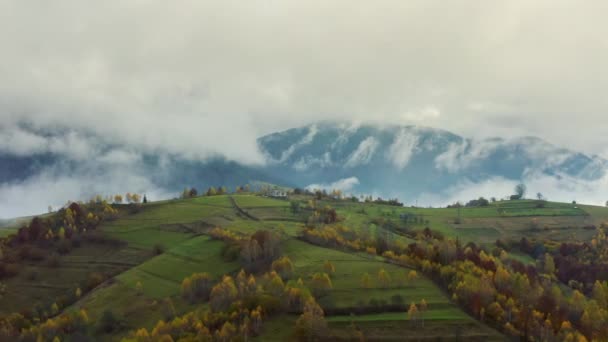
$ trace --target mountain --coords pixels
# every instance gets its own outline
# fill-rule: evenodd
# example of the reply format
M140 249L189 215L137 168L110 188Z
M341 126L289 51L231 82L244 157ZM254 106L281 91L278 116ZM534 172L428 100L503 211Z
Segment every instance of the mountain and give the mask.
M267 162L257 166L245 165L220 156L199 160L171 154L138 151L133 147L104 143L101 137L93 137L88 148L71 147L62 153L53 149L32 153L9 153L10 149L0 148L0 170L0 217L32 214L42 211L50 204L59 206L67 199L87 198L96 193L108 194L128 191L146 193L157 198L174 197L185 187L195 186L199 189L222 185L232 187L257 181L294 187L339 188L349 193L401 198L408 203L420 198L431 204L445 204L465 188L499 180L508 184L500 187L493 183L466 196L490 195L502 197L510 194L513 182L536 182L533 191L543 191L552 182L564 187L567 196L576 191L581 183L591 189L606 176L608 162L601 158L555 146L536 137L471 139L443 130L424 127L363 125L322 122L259 137L257 144ZM20 211L26 205L31 205L37 209ZM63 132L44 132L46 136Z
M597 181L605 175L608 164L606 160L555 146L535 137L525 137L509 139L495 138L476 140L465 138L444 130L413 126L395 126L353 125L330 123L320 123L267 135L257 140L269 163L267 173L271 175L290 175L291 180L301 186L309 184L330 184L351 179L349 183L355 192L414 198L423 193L439 193L462 182L478 183L490 179L498 178L517 181L531 177L551 177L557 179L565 178L586 181Z

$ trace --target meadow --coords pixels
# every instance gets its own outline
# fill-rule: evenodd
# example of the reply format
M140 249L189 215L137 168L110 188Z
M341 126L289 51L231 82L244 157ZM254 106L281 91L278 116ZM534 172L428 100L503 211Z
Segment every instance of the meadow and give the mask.
M171 298L177 315L207 307L194 305L181 299L180 288L182 280L194 273L207 272L217 281L225 274L234 275L242 268L238 260L227 260L221 255L226 243L208 237L209 228L218 227L248 235L260 230L271 230L285 237L281 245L282 254L290 258L294 266L294 280L300 278L308 285L315 273L324 272L324 263L330 261L336 269L331 276L332 289L318 301L326 312L328 324L336 336L346 336L354 324L364 331L369 340L402 339L482 340L505 340L502 334L469 316L438 286L419 272L415 279L406 279L412 269L388 263L381 257L315 246L298 238L305 222L307 200L301 197L301 212L292 212L290 201L249 194L206 196L145 204L141 210L104 223L98 229L104 236L121 241L121 245L83 246L60 258L60 267L53 268L32 262L19 276L5 281L7 292L0 307L1 312L20 311L51 298L69 295L94 272L108 276L104 282L65 309L69 312L85 308L92 319L98 319L108 309L122 322L122 328L110 334L98 335L99 340L118 341L137 327L152 328L162 316L163 299ZM498 239L518 240L524 237L536 236L558 240L567 239L574 233L583 240L588 234L587 226L600 223L608 217L608 208L549 202L542 207L537 207L537 201L502 201L478 208L416 208L344 201L323 200L316 203L320 207L331 206L337 209L339 224L358 231L390 236L407 244L413 241L410 235L427 227L465 243L470 241L490 246ZM266 321L259 341L289 340L297 315L283 315ZM412 326L407 317L407 307L424 299L429 305L424 315L424 327ZM514 251L511 257L528 265L536 261L528 255ZM389 285L380 283L377 275L383 268L391 278ZM364 274L370 275L371 282L364 286L361 279ZM414 222L403 222L403 214L417 218Z

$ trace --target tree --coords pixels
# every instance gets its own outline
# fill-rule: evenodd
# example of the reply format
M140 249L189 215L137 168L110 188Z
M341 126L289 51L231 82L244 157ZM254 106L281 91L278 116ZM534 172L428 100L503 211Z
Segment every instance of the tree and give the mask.
M295 201L295 200L290 202L290 208L292 213L294 214L299 213L301 209L301 205L299 201Z
M542 193L538 192L536 195L536 196L538 200L542 200L544 199L544 195L543 197Z
M527 188L525 184L521 183L520 183L516 185L514 191L515 189L515 195L518 197L515 199L520 199L524 198Z
M364 273L361 279L361 286L364 288L371 288L371 279L369 274L368 273Z
M114 202L118 204L121 204L123 202L123 198L122 195L119 194L114 196Z
M416 322L418 318L419 312L418 308L414 302L412 302L409 307L407 314L408 318L411 322Z
M97 327L97 331L99 332L106 333L110 333L119 327L119 322L114 315L111 310L105 310L99 320Z
M546 274L553 276L555 272L556 268L555 263L553 258L550 254L546 253L545 254L543 260L543 272Z
M147 197L146 196L145 194L143 198L143 202L145 205L148 201Z
M325 273L317 273L313 275L311 284L311 288L313 293L316 297L320 297L325 295L331 290L333 286L330 277Z
M303 312L296 322L295 329L295 333L299 341L312 341L325 338L327 334L327 322L325 321L323 309L319 306L313 298L309 298L305 304Z
M387 288L390 286L391 280L390 276L382 267L378 272L378 279L379 283L383 288Z
M162 316L165 321L169 321L176 317L176 312L172 299L169 297L162 299L161 314Z
M407 278L410 283L418 278L417 272L415 270L411 270L408 274Z
M193 188L190 189L189 193L189 197L195 197L199 194L198 193L197 189L193 187Z
M425 299L422 299L420 303L420 316L422 321L422 325L424 328L424 315L428 309L428 305Z
M222 281L213 287L211 291L210 298L210 305L213 311L219 312L227 310L230 306L236 299L238 294L238 291L235 285L233 278L229 276L224 276Z
M181 287L181 291L182 297L188 300L192 303L203 300L204 301L208 300L211 291L212 285L212 280L211 276L207 273L195 273L190 276L185 278L182 282Z
M272 263L271 269L276 272L280 275L282 279L288 279L292 277L294 269L293 263L291 261L289 257L285 256L284 256L276 260Z
M139 280L136 284L135 289L137 293L138 296L143 294L143 286L141 282Z
M326 273L331 276L332 275L335 273L335 266L329 261L325 261L324 265L324 269L325 273Z
M82 296L82 292L80 288L78 288L75 290L75 294L76 298L80 298Z

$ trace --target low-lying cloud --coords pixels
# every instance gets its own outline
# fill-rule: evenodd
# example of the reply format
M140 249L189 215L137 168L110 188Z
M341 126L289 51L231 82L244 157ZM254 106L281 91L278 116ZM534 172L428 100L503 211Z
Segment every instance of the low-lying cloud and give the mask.
M498 199L506 199L513 194L515 186L520 183L524 183L527 187L526 198L536 198L537 193L541 193L548 200L560 202L568 202L575 201L586 204L604 206L608 200L608 175L600 179L592 181L587 181L563 175L556 177L536 174L527 176L520 181L507 179L500 177L493 177L484 181L476 182L469 180L464 180L440 193L422 193L417 199L420 206L444 206L458 202L463 203L483 196L488 199L494 197Z
M331 183L325 184L311 184L306 187L307 189L312 191L317 190L324 190L329 191L336 190L340 190L343 192L350 192L360 183L357 177L347 177L349 178L344 178Z

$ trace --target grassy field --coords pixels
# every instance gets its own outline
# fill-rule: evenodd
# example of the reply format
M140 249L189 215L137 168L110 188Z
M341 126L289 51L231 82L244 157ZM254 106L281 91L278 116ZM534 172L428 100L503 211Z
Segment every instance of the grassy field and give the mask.
M241 268L238 261L226 262L220 254L224 244L205 235L206 230L217 226L247 235L262 229L285 233L286 239L282 246L283 254L289 256L295 267L295 276L308 284L315 273L322 272L324 261L331 261L337 271L331 277L333 289L318 301L326 311L331 333L340 338L346 338L353 323L365 332L367 340L455 340L498 341L504 339L498 332L474 320L454 304L447 295L430 280L422 276L407 282L406 275L410 269L386 263L379 257L314 246L296 238L309 212L305 208L298 215L291 212L290 201L245 194L237 194L158 202L146 204L140 211L103 224L99 229L105 235L126 242L120 246L84 246L61 258L60 267L52 268L42 264L28 264L27 269L18 276L5 281L7 293L0 305L0 312L18 311L72 292L93 272L105 273L111 278L66 310L86 308L93 320L99 318L105 310L112 310L126 327L113 335L100 336L100 340L117 341L135 327L151 328L161 317L162 298L171 298L178 314L197 309L181 299L179 286L184 278L196 272L207 272L218 279L224 274L234 274ZM608 221L608 208L549 202L542 208L537 207L537 201L499 201L483 208L411 208L349 202L321 201L316 205L336 207L342 225L357 230L365 230L371 234L389 235L406 243L413 242L407 235L428 227L449 237L458 237L463 244L470 241L490 246L498 239L545 238L561 241L574 238L586 239L596 232L583 227ZM286 315L268 320L258 341L283 341L292 339L291 332L297 316ZM406 309L410 302L419 303L423 298L428 302L424 328L407 321ZM379 269L385 269L391 277L391 283L384 289L377 279ZM529 264L536 262L530 256L514 252L511 257ZM405 223L399 218L403 213L416 216L416 222ZM365 273L370 275L371 285L366 289L360 280ZM394 304L390 312L377 312L382 303ZM381 224L382 220L391 222L390 229ZM8 234L8 230L0 229L0 236ZM153 249L160 249L160 255L153 254ZM141 282L141 292L136 288ZM371 312L363 315L357 312Z

